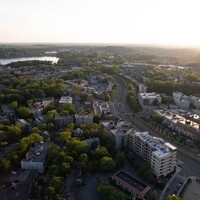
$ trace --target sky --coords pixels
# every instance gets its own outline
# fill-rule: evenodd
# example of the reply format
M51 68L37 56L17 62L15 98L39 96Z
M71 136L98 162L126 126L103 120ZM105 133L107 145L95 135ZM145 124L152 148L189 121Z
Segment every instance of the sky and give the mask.
M200 4L200 0L0 0L0 43L72 43L114 43L137 44L155 44L200 46L200 11L199 13Z

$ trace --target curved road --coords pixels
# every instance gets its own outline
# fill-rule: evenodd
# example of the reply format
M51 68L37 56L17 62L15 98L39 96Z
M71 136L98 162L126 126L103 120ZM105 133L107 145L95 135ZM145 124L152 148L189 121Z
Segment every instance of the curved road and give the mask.
M136 129L138 131L148 131L151 135L158 136L159 138L159 134L152 130L144 124L143 124L137 120L137 119L132 116L132 112L128 104L127 103L127 96L128 92L127 87L124 83L125 82L121 81L115 79L115 82L117 86L117 92L115 96L111 105L111 109L115 116L119 119L121 119L130 123L131 123L132 127ZM180 181L186 177L191 176L195 176L200 177L200 159L196 157L196 153L190 151L192 150L184 148L178 146L177 149L178 153L177 158L182 161L183 165L181 170L178 174L176 178L169 184L167 185L166 192L164 190L161 198L165 199L166 198L168 194L173 194L174 192L174 188L175 188L179 185ZM169 141L166 138L165 141L167 141L173 144L173 142Z

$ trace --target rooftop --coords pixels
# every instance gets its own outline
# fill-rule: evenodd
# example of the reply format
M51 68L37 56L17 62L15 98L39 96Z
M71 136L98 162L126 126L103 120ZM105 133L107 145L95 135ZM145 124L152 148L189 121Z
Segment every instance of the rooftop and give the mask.
M118 178L127 183L131 186L135 188L139 191L141 192L146 188L148 187L146 184L131 176L125 172L124 171L121 171L117 172L114 176L118 177Z
M44 162L45 160L46 154L48 149L50 145L49 143L43 142L45 143L41 142L36 144L35 145L35 146L30 148L26 155L26 159L23 159L22 162L29 162L27 161L34 162Z

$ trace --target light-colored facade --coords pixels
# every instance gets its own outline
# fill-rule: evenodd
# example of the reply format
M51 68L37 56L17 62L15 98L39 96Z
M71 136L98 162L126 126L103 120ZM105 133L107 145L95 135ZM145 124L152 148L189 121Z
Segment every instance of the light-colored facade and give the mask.
M40 143L35 144L35 146L30 148L28 152L26 154L26 158L21 160L21 167L22 169L31 170L36 170L41 173L44 173L45 167L45 160L47 151L50 145L49 143L42 142Z
M138 132L131 134L129 137L129 148L131 149L138 154L145 160L150 163L152 172L158 177L163 176L165 176L170 173L173 172L174 168L176 165L176 156L177 148L170 144L165 142L162 138L158 138L156 137L150 136L148 132Z
M190 107L190 98L182 93L180 92L176 92L178 91L174 92L173 91L173 95L174 103L179 106L180 109L183 109L188 110Z
M82 115L76 114L75 117L75 122L77 125L85 123L85 124L92 123L93 123L93 115Z
M160 95L154 92L150 93L140 93L138 94L138 98L139 104L142 106L140 107L147 106L151 106L155 104L160 104L162 99Z
M60 100L59 101L59 106L62 107L66 104L69 103L71 103L72 105L73 101L72 97L68 96L62 96Z
M116 148L121 149L122 149L128 146L129 135L135 131L131 128L128 128L128 124L122 121L123 122L118 122L114 124L114 122L112 121L104 121L106 122L102 122L103 127L107 129L113 138L114 139Z
M199 116L197 115L188 115L188 118L181 116L179 113L172 110L154 110L155 114L160 115L162 118L163 123L167 124L171 129L176 131L180 134L184 135L194 140L195 140L200 137L200 129L199 122L196 120L199 120Z

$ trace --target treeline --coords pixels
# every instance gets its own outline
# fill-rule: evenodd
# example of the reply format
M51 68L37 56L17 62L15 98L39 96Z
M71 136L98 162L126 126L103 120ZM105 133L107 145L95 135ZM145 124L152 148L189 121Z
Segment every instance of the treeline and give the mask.
M52 65L52 62L50 61L45 61L35 60L31 60L29 61L23 61L13 62L6 65L7 66L13 67L16 68L23 66L33 66L48 65Z
M137 97L135 87L131 84L130 83L128 87L128 91L127 100L129 105L133 112L138 112L139 108L137 100Z
M185 70L179 69L171 70L159 69L155 69L153 70L149 70L143 75L147 78L144 79L144 83L148 86L148 92L152 92L165 93L168 95L173 95L171 94L175 91L179 91L187 95L192 95L197 94L199 93L200 81L200 73L191 71L192 70Z
M2 74L0 83L7 86L5 88L1 90L0 97L0 102L3 103L13 103L11 102L16 101L19 103L17 104L21 104L25 105L29 99L33 99L33 100L37 98L51 97L60 98L64 93L66 89L66 87L63 81L56 78L54 78L41 82L38 80L30 78L22 79L18 79L18 78L5 75L3 75Z

